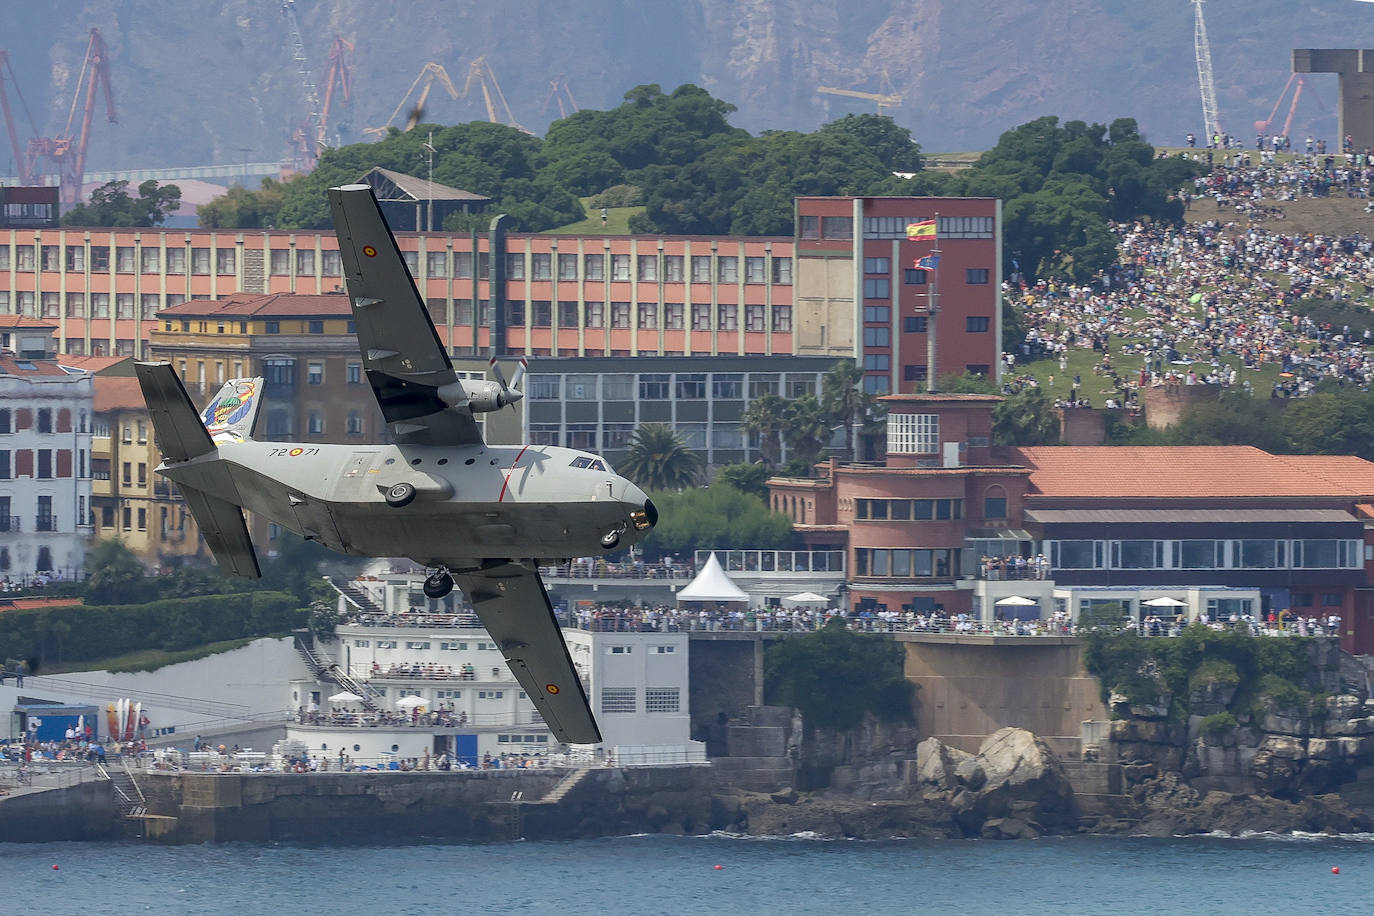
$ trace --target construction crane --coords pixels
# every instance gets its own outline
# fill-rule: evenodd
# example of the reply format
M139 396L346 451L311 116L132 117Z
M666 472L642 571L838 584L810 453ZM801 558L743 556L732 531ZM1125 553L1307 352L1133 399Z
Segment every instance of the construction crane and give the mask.
M875 93L831 87L818 87L816 91L827 94L855 98L866 99L874 102L879 115L885 114L885 109L899 107L905 98L896 92L887 73L884 69L880 86L880 92Z
M1289 90L1296 83L1283 127L1279 135L1289 137L1296 109L1305 87L1305 79L1302 74L1292 73L1275 102L1272 110L1266 119L1254 121L1254 125L1257 135L1264 136L1270 136L1273 121L1282 102Z
M471 62L461 97L467 96L475 79L479 83L482 93L488 118L491 123L504 123L523 132L533 134L528 129L520 125L515 119L493 71L484 56L480 56ZM499 118L493 100L493 92L498 100L505 115L504 122Z
M428 61L423 67L384 125L380 127L364 128L364 134L380 139L385 137L409 102L416 89L420 87L419 97L411 108L406 129L413 127L422 117L427 97L436 81L442 86L451 98L456 101L461 97L445 69L442 65Z
M36 136L38 132L34 120L20 91L10 58L8 50L0 49L0 112L3 116L13 155L14 168L18 174L22 185L34 185L34 179L30 172L25 149L25 144L21 139L15 125L12 108L5 87L6 74L22 107L30 125L30 136Z
M551 101L557 104L560 119L565 118L571 113L575 113L580 110L571 93L570 89L563 77L560 76L550 80L550 90L542 109L543 113L547 113Z
M1192 0L1195 13L1195 53L1204 122L1204 129L1208 142L1224 133L1219 118L1214 85L1210 48L1203 11L1204 0Z
M351 55L355 46L340 36L336 36L329 55L329 66L325 84L325 94L320 116L318 135L318 144L321 148L331 145L339 145L343 142L342 129L336 130L333 137L329 138L328 127L334 98L335 86L339 88L343 103L351 104L351 80L352 76Z
M316 87L310 71L295 6L295 0L282 0L282 11L287 20L293 46L293 53L309 110L307 119L293 130L292 145L294 149L293 166L306 171L312 170L318 158L318 139L322 134L320 108Z
M56 137L35 136L28 141L25 170L32 184L54 172L58 177L60 202L65 206L73 206L79 203L84 179L84 169L97 91L104 91L108 122L117 123L117 117L110 77L106 47L98 29L90 28L87 49L66 124L62 134ZM73 125L79 105L82 109L82 119L79 136L73 136Z

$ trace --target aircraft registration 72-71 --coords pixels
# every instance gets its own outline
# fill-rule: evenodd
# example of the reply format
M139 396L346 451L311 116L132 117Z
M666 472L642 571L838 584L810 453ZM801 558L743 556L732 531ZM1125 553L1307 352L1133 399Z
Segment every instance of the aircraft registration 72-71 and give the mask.
M639 540L657 523L657 510L644 492L595 454L553 446L496 447L485 444L474 414L502 409L520 398L524 364L510 386L493 357L494 381L459 380L369 186L347 185L327 191L365 372L379 404L393 445L256 442L250 436L262 399L262 378L233 379L199 415L170 363L141 363L135 367L164 458L157 471L179 487L212 553L226 574L254 578L261 574L242 511L246 509L343 554L367 557L407 556L432 571L423 585L426 596L440 599L458 584L502 653L515 677L560 742L599 743L600 733L538 572L538 559L596 555Z

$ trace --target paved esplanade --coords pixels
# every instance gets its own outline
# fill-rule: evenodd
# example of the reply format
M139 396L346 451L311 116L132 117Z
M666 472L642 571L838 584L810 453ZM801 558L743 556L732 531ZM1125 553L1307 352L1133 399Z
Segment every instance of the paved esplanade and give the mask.
M1350 136L1357 151L1374 146L1374 50L1356 49L1293 49L1292 54L1292 69L1294 73L1318 73L1333 72L1338 74L1338 132L1341 138Z

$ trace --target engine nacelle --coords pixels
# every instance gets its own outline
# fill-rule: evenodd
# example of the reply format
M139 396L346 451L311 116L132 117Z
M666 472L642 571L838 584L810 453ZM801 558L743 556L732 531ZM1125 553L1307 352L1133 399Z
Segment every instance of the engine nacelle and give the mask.
M466 406L475 413L496 411L522 398L521 392L509 389L505 390L496 382L486 381L455 381L438 389L438 396L450 407Z

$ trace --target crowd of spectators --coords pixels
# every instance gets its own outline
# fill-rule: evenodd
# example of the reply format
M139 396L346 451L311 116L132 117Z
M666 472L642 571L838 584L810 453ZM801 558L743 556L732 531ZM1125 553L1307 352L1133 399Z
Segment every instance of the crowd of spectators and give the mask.
M448 680L446 679L475 680L475 667L470 663L464 663L456 669L452 666L433 663L417 663L395 662L385 666L373 661L367 675L368 679L380 679L395 678Z
M298 724L349 727L460 727L468 725L469 720L467 712L456 710L451 702L424 711L418 706L409 710L371 710L363 708L336 708L325 710L314 707L302 707L298 709L295 717Z
M1177 227L1136 222L1113 225L1120 261L1089 284L1070 284L1042 281L1034 285L1005 284L1006 297L1021 308L1028 333L1019 353L1005 353L1007 393L1044 383L1057 403L1081 405L1088 399L1079 375L1068 376L1068 354L1075 350L1091 350L1095 357L1092 372L1107 379L1112 405L1137 408L1141 390L1155 386L1208 384L1253 390L1245 371L1276 365L1282 374L1269 393L1273 397L1303 397L1322 379L1334 379L1367 388L1374 375L1370 331L1320 322L1296 312L1293 304L1305 298L1346 301L1374 286L1374 240L1356 234L1347 236L1280 232L1227 219L1222 212L1218 218ZM1353 194L1367 194L1374 166L1365 161L1359 169L1340 170L1316 183L1304 168L1219 169L1205 180L1216 183L1223 203L1231 193L1328 193L1335 182ZM1018 362L1057 358L1061 375L1050 374L1044 382L1016 369Z

